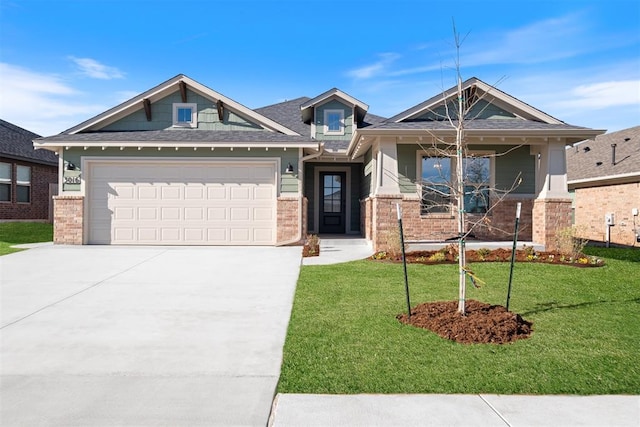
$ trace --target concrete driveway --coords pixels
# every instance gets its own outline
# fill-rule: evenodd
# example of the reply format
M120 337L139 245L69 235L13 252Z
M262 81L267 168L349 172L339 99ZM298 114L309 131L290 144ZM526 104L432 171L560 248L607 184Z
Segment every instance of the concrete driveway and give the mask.
M48 246L0 257L1 317L1 384L0 424L4 426L64 425L107 426L179 425L266 426L280 370L282 351L301 259L301 248L223 247L172 248L162 247Z

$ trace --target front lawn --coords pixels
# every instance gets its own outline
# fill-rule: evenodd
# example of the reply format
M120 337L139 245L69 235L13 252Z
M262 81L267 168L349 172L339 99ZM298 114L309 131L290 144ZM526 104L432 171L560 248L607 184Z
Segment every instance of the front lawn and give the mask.
M5 222L0 224L0 255L4 255L22 250L10 247L13 245L29 243L46 242L53 240L53 228L52 224L35 222Z
M510 309L533 323L533 333L530 338L503 345L489 344L460 344L441 338L429 331L401 324L395 316L406 311L402 265L367 260L335 265L302 267L284 351L284 357L278 393L465 393L532 394L640 394L640 287L640 250L587 248L586 253L606 258L605 267L586 268L558 265L519 263L515 266ZM457 265L408 265L412 307L424 301L453 300L457 298ZM472 270L487 283L479 289L468 286L467 298L505 306L509 271L509 263L475 263Z

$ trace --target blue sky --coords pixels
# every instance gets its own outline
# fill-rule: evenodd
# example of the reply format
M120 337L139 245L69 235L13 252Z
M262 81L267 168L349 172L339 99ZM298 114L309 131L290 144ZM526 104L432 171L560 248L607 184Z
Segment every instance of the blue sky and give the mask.
M460 53L462 78L476 77L570 124L613 131L640 124L640 3L636 0L447 1L407 0L384 1L282 0L194 0L186 2L158 0L0 0L0 118L45 136L57 134L181 73L253 109L302 96L313 97L335 86L370 106L370 113L390 117L455 85L452 21L465 38Z

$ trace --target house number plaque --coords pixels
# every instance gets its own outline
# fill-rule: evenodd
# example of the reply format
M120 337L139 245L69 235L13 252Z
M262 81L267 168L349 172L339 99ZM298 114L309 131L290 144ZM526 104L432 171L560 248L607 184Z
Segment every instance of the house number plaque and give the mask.
M65 176L64 179L64 184L81 184L81 180L80 175L76 176Z

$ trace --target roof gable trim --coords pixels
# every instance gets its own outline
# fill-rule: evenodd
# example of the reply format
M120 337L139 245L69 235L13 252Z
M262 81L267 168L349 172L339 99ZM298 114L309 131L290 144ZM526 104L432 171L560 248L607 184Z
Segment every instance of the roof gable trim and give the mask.
M211 99L216 103L221 102L227 108L242 116L248 117L266 130L282 133L286 135L299 135L298 133L215 91L182 74L181 74L145 92L72 128L62 133L75 134L89 130L97 130L112 122L144 108L145 99L153 102L179 90L181 85L185 84L203 96Z
M516 98L501 91L494 86L489 85L477 78L473 77L462 83L462 89L464 90L474 86L482 92L479 99L484 99L500 108L526 120L535 120L550 124L562 124L563 122L521 101ZM413 107L390 118L389 121L396 122L400 122L416 118L426 112L435 110L438 106L447 103L457 95L457 85L433 97L424 102Z

